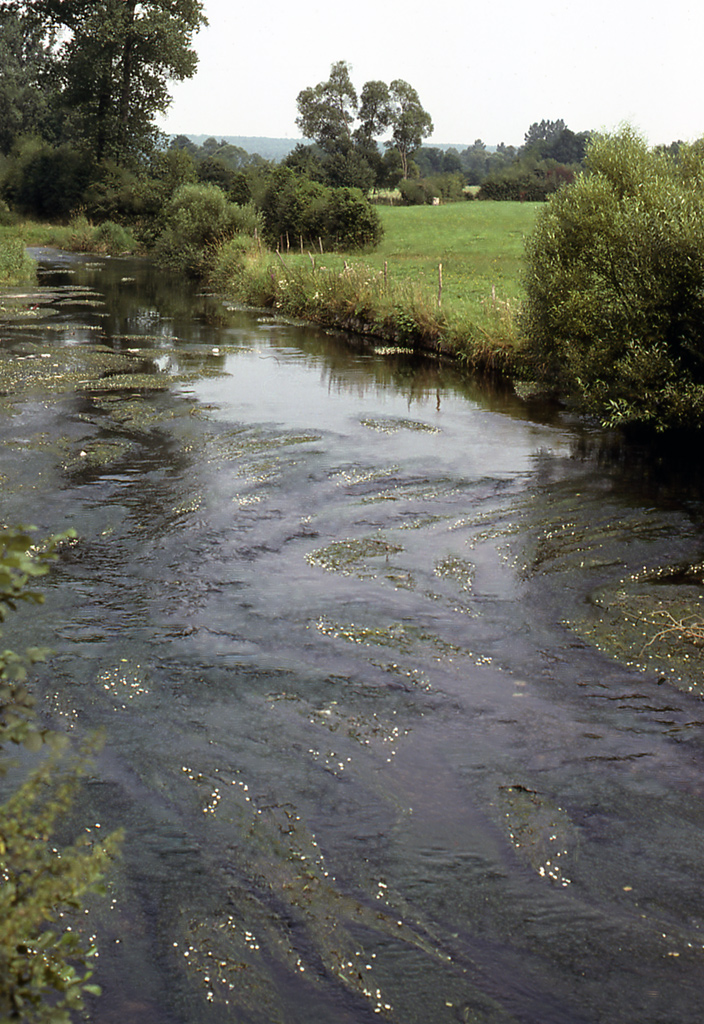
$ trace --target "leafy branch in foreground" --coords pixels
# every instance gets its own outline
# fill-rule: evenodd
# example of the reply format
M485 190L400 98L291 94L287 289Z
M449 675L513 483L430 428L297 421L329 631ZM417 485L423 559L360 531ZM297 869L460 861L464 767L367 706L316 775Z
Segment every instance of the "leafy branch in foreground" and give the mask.
M39 727L34 719L34 701L25 685L29 667L47 657L47 649L31 647L21 654L8 649L0 651L0 775L6 774L10 762L4 751L7 743L21 744L31 752L39 752L46 742L53 749L0 807L0 1024L19 1020L34 1024L69 1024L71 1011L82 1009L84 993L99 994L89 963L96 951L91 942L87 946L70 922L71 912L80 908L84 893L98 888L103 871L116 852L120 839L119 833L94 846L85 836L61 850L51 841L71 807L78 786L98 743L94 739L69 756L63 736ZM40 544L34 544L30 529L2 527L0 531L0 622L22 602L40 605L44 596L29 587L31 581L46 574L60 544L74 536L73 530L54 536Z
M32 538L32 528L2 526L0 530L0 622L4 622L9 612L16 610L21 602L40 605L44 600L43 594L28 587L29 583L47 573L60 545L75 536L75 532L71 530L53 536L38 545ZM0 752L7 743L22 744L35 751L52 735L49 730L41 730L33 719L35 702L25 686L28 670L33 664L45 660L50 651L46 648L32 647L20 653L8 649L0 650ZM0 774L4 774L4 765L0 757Z

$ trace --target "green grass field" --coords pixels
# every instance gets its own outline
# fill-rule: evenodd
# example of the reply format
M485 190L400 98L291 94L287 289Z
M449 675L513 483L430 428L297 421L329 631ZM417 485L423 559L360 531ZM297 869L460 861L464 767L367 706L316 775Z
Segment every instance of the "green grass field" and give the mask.
M387 261L389 277L392 281L411 278L418 283L423 282L433 294L437 292L438 264L442 263L443 287L442 304L467 314L492 298L492 288L498 300L517 303L522 295L521 279L525 238L532 230L540 204L519 203L465 202L438 206L380 208L385 234L379 249L364 260L379 268Z
M384 229L383 241L375 251L356 255L325 255L324 263L331 268L342 269L343 265L364 265L381 272L386 265L389 285L393 288L411 285L425 294L429 305L436 305L439 285L439 264L442 264L442 309L449 320L470 321L483 327L496 322L497 307L503 312L516 309L522 297L522 276L525 237L530 234L542 204L502 202L468 202L434 206L398 207L379 207ZM302 267L310 258L297 256L293 251L285 258Z
M476 367L509 367L520 344L516 317L522 298L525 239L531 233L542 204L476 201L435 206L379 207L385 234L377 250L356 254L285 253L267 273L277 276L276 295L266 302L289 313L320 322L345 324L345 311L377 324L385 323L388 335L394 336L394 323L411 322L416 326L412 333L424 345L455 353ZM442 306L438 307L439 263L442 267ZM245 301L258 304L252 292Z

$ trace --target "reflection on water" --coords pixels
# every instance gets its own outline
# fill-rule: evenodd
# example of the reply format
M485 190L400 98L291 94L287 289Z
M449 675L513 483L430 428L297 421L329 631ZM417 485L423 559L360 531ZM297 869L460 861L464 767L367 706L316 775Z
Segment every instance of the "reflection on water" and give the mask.
M80 536L52 576L38 628L58 654L40 678L47 716L71 732L104 726L109 740L81 802L84 821L128 830L124 860L85 919L100 937L100 978L105 994L90 1010L95 1024L244 1022L550 1024L692 1024L704 997L704 833L699 612L702 555L699 493L650 470L638 472L597 433L581 430L553 409L526 409L510 394L479 389L447 365L377 354L338 337L229 307L133 260L96 262L46 253L41 291L7 302L0 333L0 476L4 521L35 521L44 531L73 525ZM24 616L18 623L37 642L37 624Z

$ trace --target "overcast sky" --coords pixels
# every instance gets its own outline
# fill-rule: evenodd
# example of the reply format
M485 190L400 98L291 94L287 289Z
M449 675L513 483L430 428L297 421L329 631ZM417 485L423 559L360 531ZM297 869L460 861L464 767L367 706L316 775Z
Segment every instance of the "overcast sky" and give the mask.
M704 4L681 0L658 4L632 0L484 0L478 3L456 0L433 3L428 0L355 0L349 3L302 0L268 0L264 3L236 3L231 0L205 0L204 9L210 24L194 38L200 68L192 80L172 86L173 103L161 126L170 133L298 138L296 98L301 89L327 79L332 62L347 60L358 92L366 80L402 78L415 87L436 128L429 143L466 145L481 137L487 144L520 144L531 122L562 118L572 130L613 129L626 120L642 131L653 144L704 136L704 68L701 56L704 33Z

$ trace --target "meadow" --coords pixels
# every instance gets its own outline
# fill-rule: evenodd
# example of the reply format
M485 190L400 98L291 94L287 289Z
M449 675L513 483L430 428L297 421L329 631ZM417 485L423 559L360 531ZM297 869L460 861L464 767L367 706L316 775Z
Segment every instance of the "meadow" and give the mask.
M378 250L362 257L363 261L381 270L387 262L389 281L397 283L410 279L425 286L430 296L437 297L438 265L442 263L442 303L449 310L482 318L484 303L494 299L516 305L522 297L521 280L525 238L532 230L539 204L479 202L475 201L437 206L379 207L384 227L384 237Z

